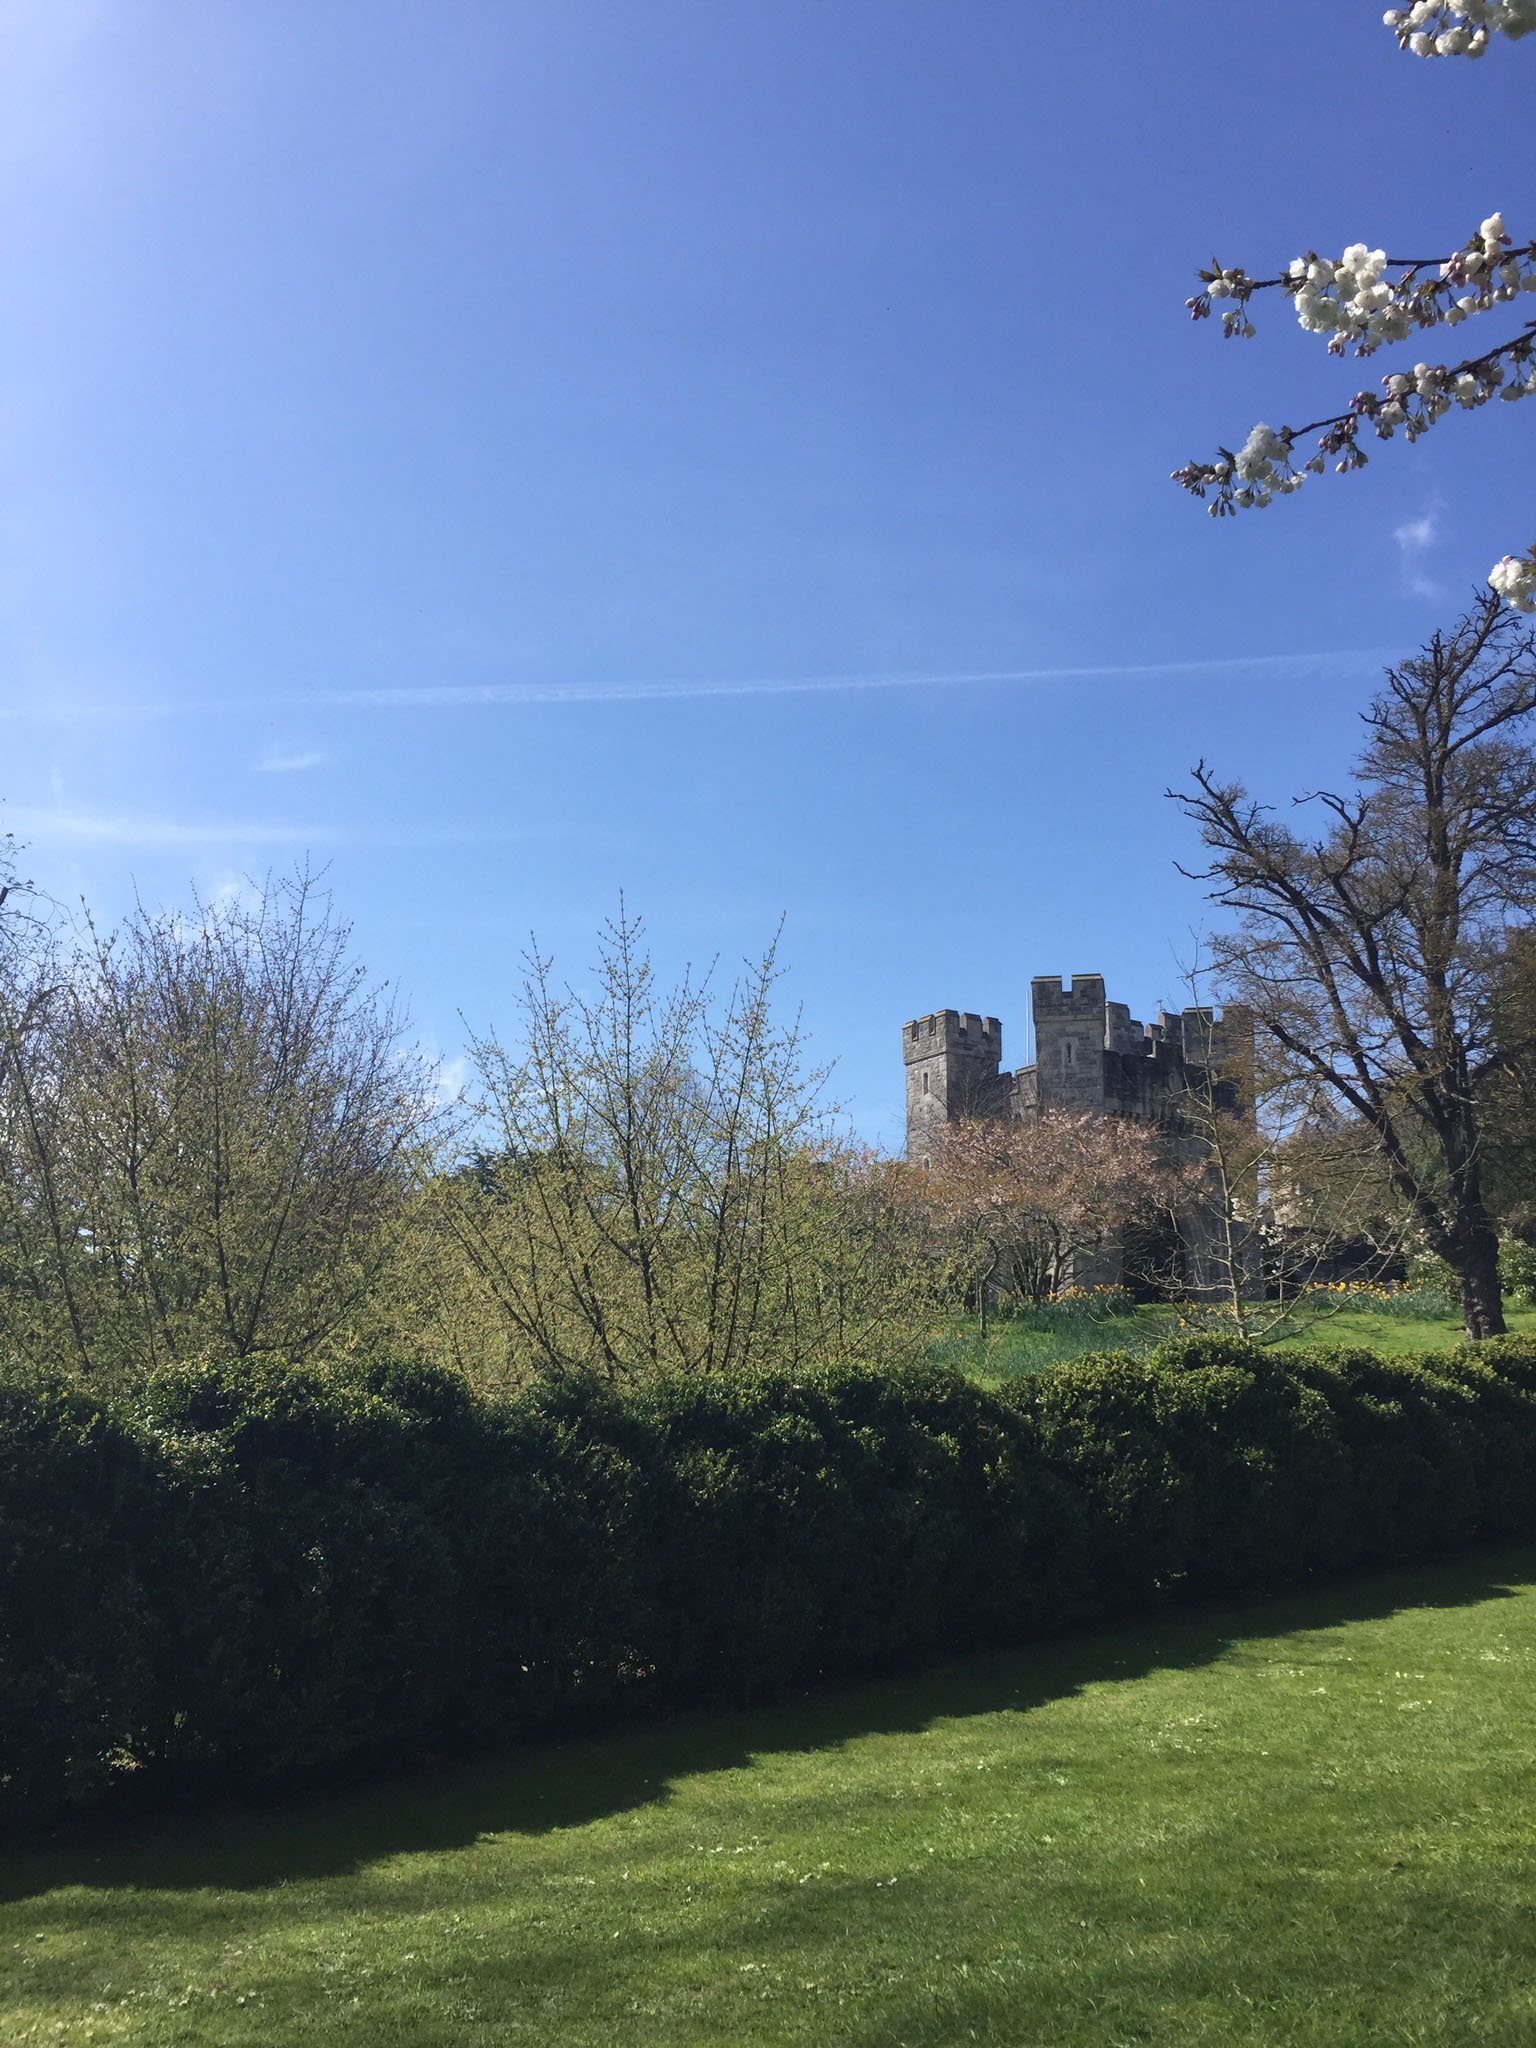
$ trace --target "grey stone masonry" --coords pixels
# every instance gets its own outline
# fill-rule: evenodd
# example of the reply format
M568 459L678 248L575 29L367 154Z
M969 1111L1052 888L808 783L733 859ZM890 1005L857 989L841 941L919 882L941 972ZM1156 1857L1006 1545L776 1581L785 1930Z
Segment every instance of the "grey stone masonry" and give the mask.
M906 1068L907 1156L921 1162L931 1158L936 1135L947 1123L963 1117L1003 1114L1006 1103L999 1076L1002 1044L1001 1027L997 1019L946 1009L909 1022L903 1029L903 1054Z

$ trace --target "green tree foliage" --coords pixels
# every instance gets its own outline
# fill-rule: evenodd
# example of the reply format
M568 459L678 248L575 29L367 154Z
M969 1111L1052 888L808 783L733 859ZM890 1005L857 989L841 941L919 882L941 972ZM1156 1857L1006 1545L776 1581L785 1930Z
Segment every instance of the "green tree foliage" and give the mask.
M156 1366L213 1348L225 1355L308 1356L331 1337L376 1279L433 1119L428 1074L402 1050L400 1019L347 956L347 935L304 875L244 898L195 906L190 916L139 911L119 931L37 929L0 961L0 1335L24 1356L108 1385L140 1379Z

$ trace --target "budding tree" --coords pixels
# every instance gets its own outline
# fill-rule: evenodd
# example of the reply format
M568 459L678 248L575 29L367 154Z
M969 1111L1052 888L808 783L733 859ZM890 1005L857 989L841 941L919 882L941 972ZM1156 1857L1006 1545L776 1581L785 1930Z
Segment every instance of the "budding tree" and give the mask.
M131 1382L158 1364L208 1351L302 1357L326 1343L373 1285L434 1120L430 1076L402 1041L400 1018L347 954L347 934L304 875L240 902L195 906L191 915L138 913L116 932L42 930L0 959L0 1335L23 1355L107 1383Z
M1312 250L1293 258L1282 274L1264 277L1216 261L1198 273L1202 290L1186 302L1194 319L1207 319L1219 303L1223 336L1251 338L1256 330L1252 315L1257 295L1272 290L1290 299L1303 330L1325 337L1329 354L1365 357L1438 326L1454 327L1495 308L1513 308L1536 292L1536 241L1518 243L1496 210L1459 249L1430 256L1395 256L1359 241L1334 258ZM1219 448L1213 460L1188 462L1172 475L1217 517L1268 505L1332 466L1341 475L1367 464L1363 437L1418 439L1451 413L1536 395L1536 324L1533 317L1483 350L1456 361L1420 361L1384 375L1378 388L1358 390L1344 407L1299 427L1256 424L1239 449ZM1536 29L1536 0L1418 0L1383 17L1404 48L1420 56L1481 58L1495 35L1517 40ZM1507 555L1493 567L1488 580L1499 597L1522 611L1536 611L1536 544L1525 553Z
M504 1380L584 1370L627 1381L672 1370L708 1375L764 1363L883 1362L909 1343L903 1221L893 1197L896 1169L840 1137L797 1026L777 1022L771 1001L779 973L774 946L718 1001L706 978L662 986L648 958L639 922L622 912L605 927L590 991L562 987L536 953L528 962L518 1038L509 1048L493 1032L471 1041L478 1103L489 1148L473 1168L442 1186L442 1217L491 1323Z

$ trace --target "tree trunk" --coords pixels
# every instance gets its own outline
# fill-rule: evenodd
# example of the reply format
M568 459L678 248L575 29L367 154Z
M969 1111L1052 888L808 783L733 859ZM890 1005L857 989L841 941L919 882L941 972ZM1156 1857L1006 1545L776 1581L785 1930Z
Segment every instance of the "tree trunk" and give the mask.
M1480 1214L1463 1230L1454 1265L1462 1299L1467 1339L1474 1343L1506 1332L1499 1275L1497 1237L1486 1215Z

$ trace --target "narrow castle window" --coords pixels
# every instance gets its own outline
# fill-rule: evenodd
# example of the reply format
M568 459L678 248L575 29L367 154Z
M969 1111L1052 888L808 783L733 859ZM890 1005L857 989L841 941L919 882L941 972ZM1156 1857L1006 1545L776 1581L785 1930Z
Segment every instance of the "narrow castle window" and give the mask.
M927 1095L930 1091L930 1077L927 1071L924 1071L922 1078L922 1094Z
M1064 1042L1064 1065L1070 1067L1073 1063L1073 1041L1069 1039Z

